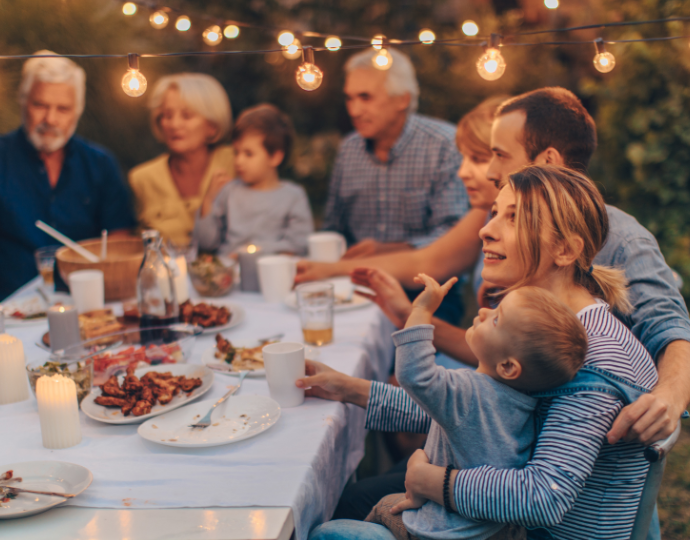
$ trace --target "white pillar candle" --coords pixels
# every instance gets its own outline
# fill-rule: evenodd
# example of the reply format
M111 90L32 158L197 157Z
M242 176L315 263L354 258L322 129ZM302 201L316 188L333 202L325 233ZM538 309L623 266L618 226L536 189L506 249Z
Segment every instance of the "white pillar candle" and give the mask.
M187 262L184 255L179 255L175 260L179 273L173 278L176 296L178 304L182 304L189 299L188 276Z
M55 375L51 377L43 376L38 379L36 386L36 395L42 435L43 446L50 449L58 449L71 447L80 443L82 438L81 433L77 400L76 386L73 380L61 375Z
M65 348L81 341L77 309L73 306L53 306L48 309L47 313L49 328L50 342L51 350L54 352Z
M5 404L17 402L25 400L29 398L27 373L25 367L25 357L22 342L15 337L5 334L0 334L0 404Z

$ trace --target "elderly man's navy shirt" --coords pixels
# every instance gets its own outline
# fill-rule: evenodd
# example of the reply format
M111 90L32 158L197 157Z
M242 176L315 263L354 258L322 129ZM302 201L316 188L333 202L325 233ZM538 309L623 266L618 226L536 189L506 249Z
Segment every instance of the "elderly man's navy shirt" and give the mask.
M129 191L114 157L110 152L77 136L73 136L66 145L64 162L55 188L51 188L45 167L36 150L27 139L25 131L21 128L0 137L0 299L4 298L38 274L33 253L39 247L56 244L56 241L35 226L36 220L42 220L74 240L99 237L103 228L112 231L133 227L135 223L132 210Z

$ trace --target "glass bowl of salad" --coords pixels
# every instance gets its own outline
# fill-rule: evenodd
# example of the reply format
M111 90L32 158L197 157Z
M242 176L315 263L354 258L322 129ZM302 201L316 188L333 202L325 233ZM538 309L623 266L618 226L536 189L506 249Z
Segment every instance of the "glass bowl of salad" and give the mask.
M63 359L51 356L51 359L45 362L35 362L31 363L26 367L31 388L35 396L37 380L44 375L50 377L57 374L70 378L75 382L77 394L77 399L79 403L91 390L94 374L93 367L93 363L91 359L80 360L76 359Z
M194 261L189 266L189 273L192 284L197 293L204 297L218 297L227 295L231 290L234 283L234 277L236 262L231 259L208 254L202 254Z

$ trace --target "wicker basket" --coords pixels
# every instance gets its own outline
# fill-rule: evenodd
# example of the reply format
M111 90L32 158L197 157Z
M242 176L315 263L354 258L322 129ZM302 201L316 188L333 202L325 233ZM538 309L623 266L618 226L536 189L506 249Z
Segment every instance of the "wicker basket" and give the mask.
M70 248L64 247L58 250L56 255L58 270L65 283L69 283L68 278L69 274L78 270L87 270L91 269L100 270L104 273L104 290L106 302L125 300L136 296L136 283L138 274L144 255L144 249L142 239L134 238L109 238L107 242L108 247L106 260L96 263L91 263ZM101 247L101 238L78 242L83 247L100 257Z

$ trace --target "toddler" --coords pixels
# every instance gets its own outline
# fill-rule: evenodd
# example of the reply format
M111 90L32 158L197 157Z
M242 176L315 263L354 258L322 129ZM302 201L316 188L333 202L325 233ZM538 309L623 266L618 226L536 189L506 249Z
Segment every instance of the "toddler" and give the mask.
M404 329L393 334L396 347L396 376L401 386L433 420L424 450L432 464L460 469L489 465L498 468L522 468L529 459L536 436L534 412L538 401L528 393L551 389L571 381L583 363L587 349L587 337L584 328L572 311L546 290L533 287L522 287L507 294L495 310L481 309L465 339L479 361L477 370L447 370L435 364L434 357L432 315L456 279L452 279L442 286L428 276L421 274L414 280L427 286L416 300ZM393 494L381 500L366 519L387 526L399 540L414 538L475 539L520 537L524 532L500 523L475 521L447 511L439 504L429 500L420 507L414 500L406 500L404 494ZM391 515L391 508L396 505L408 509L401 514Z
M266 253L289 253L301 255L306 253L308 235L314 231L312 215L306 193L302 187L292 182L280 179L278 169L288 156L292 142L293 132L290 119L271 104L262 104L244 111L239 117L232 132L232 140L235 152L235 169L240 179L233 180L225 174L215 175L195 219L194 236L203 250L218 250L223 254L231 254L246 244L254 244Z

